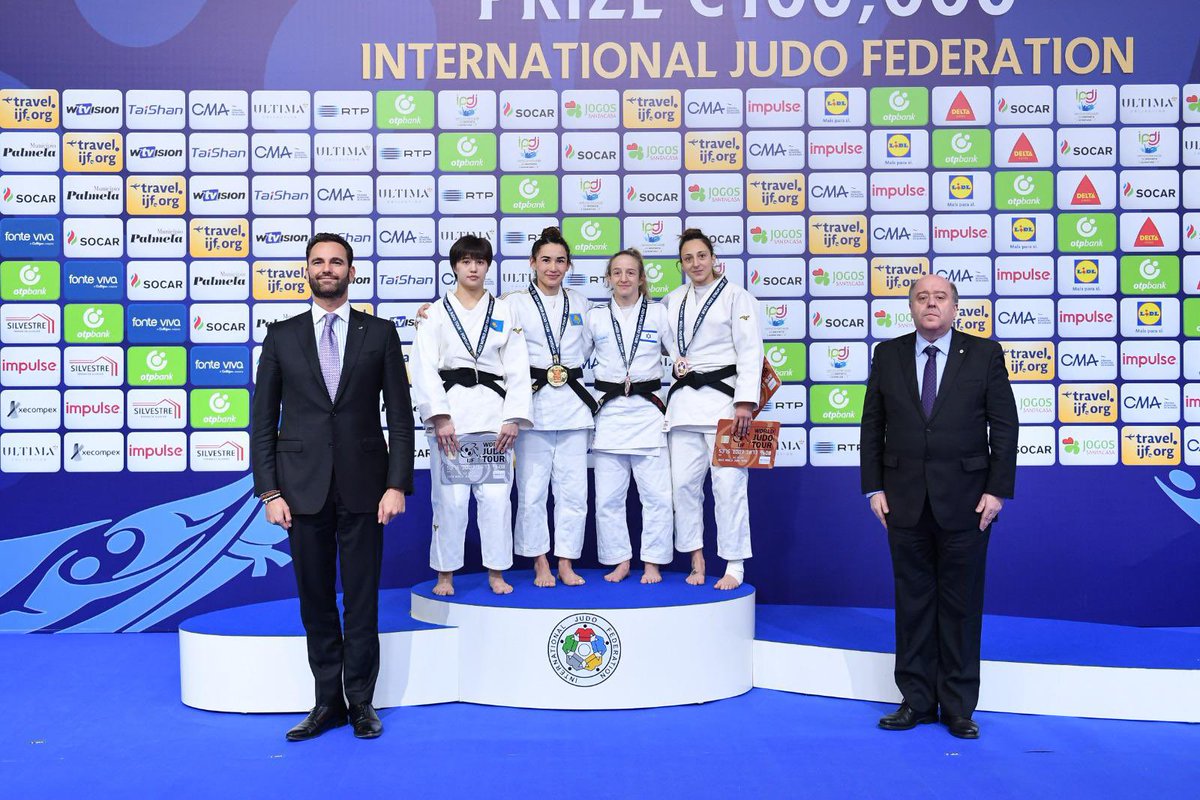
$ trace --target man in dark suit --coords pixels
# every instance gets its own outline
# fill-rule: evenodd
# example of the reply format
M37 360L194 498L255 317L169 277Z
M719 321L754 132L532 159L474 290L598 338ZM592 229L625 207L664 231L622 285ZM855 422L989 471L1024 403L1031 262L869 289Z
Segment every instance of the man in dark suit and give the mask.
M877 345L863 408L860 457L862 491L869 496L870 508L887 530L895 580L896 628L895 679L904 699L897 711L880 719L880 728L905 730L940 719L959 738L978 738L978 726L971 718L977 704L985 559L991 528L1006 498L1013 497L1019 420L1000 344L952 329L958 309L958 289L942 276L925 275L910 288L909 302L917 332Z
M378 603L384 525L405 511L405 496L412 491L414 439L406 369L397 332L391 323L350 308L347 289L355 274L352 247L340 236L319 232L307 242L306 270L313 297L312 310L269 326L262 350L253 401L252 455L255 490L264 504L267 521L288 530L311 669L315 678L316 704L305 720L287 732L289 741L307 740L350 721L358 738L379 737L383 727L371 703L379 668ZM344 636L334 590L339 559L345 610ZM386 444L380 422L380 392L386 403L389 436Z

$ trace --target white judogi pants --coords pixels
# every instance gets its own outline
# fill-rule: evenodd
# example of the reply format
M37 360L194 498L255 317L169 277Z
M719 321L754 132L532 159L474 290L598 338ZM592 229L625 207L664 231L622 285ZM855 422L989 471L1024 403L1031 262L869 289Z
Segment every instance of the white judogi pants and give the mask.
M633 558L627 520L626 501L631 471L636 482L642 506L642 527L640 559L644 562L662 565L672 562L672 530L673 522L668 448L660 447L656 453L644 455L618 454L599 451L593 452L596 499L596 518L599 561L606 565L614 565Z
M550 551L550 539L547 504L551 483L554 495L555 557L577 559L582 555L585 523L588 509L587 494L587 451L590 431L586 429L559 431L523 430L516 440L516 480L518 488L518 509L515 533L515 554L534 558Z
M718 467L711 465L715 434L673 429L668 435L671 467L676 549L681 552L691 552L703 548L703 494L705 471L711 471L717 532L717 551L719 557L728 561L751 558L751 548L747 493L748 476L746 468Z
M432 519L432 538L430 552L430 567L439 572L455 572L464 566L464 548L470 497L474 496L476 503L476 519L480 533L483 566L488 569L505 570L512 566L513 558L510 491L512 482L489 484L444 484L440 481L442 454L439 450L436 437L429 436Z

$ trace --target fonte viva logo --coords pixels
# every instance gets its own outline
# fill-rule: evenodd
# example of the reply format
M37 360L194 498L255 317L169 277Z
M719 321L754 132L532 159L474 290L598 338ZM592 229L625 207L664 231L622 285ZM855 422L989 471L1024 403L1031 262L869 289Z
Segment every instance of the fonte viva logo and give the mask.
M21 283L29 287L34 286L40 282L41 278L40 268L36 265L32 264L26 264L18 273Z
M960 132L955 134L951 140L951 147L957 153L964 154L970 151L973 145L972 139L970 134Z
M1161 272L1158 260L1154 259L1144 259L1139 266L1139 272L1142 278L1149 280L1158 278Z
M908 92L903 90L895 90L890 94L888 102L890 107L896 111L904 111L909 107L910 103Z
M772 366L776 368L784 366L788 360L787 352L782 348L775 346L767 348L766 357Z
M95 329L101 327L104 323L104 313L99 309L94 307L90 307L83 312L82 319L83 323L90 329Z
M848 393L842 388L834 388L828 394L828 402L831 407L836 410L840 410L846 408L850 403L850 398Z
M231 407L229 396L227 393L215 392L210 397L208 403L210 410L215 413L220 414L227 413Z
M1035 183L1032 177L1025 174L1021 174L1014 179L1013 186L1014 190L1018 195L1027 196L1033 192L1036 188Z
M1079 235L1088 238L1094 237L1098 233L1098 229L1095 218L1081 217L1076 224L1076 230Z
M155 350L151 350L146 355L145 363L147 368L155 372L160 372L167 367L168 363L167 355L163 351Z
M584 239L590 242L596 241L602 234L602 229L596 222L589 220L583 223L580 228L580 232Z
M397 113L407 115L414 113L416 109L415 98L409 94L399 94L395 99L393 105Z
M464 157L470 157L475 155L478 150L478 144L475 137L462 137L457 143L457 152Z

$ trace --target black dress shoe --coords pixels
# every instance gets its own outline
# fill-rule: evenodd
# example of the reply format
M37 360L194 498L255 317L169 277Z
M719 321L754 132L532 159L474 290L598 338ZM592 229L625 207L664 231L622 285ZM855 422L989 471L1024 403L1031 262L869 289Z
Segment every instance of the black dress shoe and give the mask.
M370 702L359 704L350 704L349 716L354 730L354 736L361 739L371 739L379 737L383 730L382 722Z
M961 739L979 739L979 727L970 717L952 716L943 716L942 721L946 726L951 735Z
M318 705L312 709L305 719L287 732L286 737L288 741L302 741L314 738L331 729L345 725L347 720L345 706L338 706Z
M937 721L937 715L935 711L921 712L916 711L904 701L896 711L881 718L878 723L879 727L888 730L909 730L920 724L932 723Z

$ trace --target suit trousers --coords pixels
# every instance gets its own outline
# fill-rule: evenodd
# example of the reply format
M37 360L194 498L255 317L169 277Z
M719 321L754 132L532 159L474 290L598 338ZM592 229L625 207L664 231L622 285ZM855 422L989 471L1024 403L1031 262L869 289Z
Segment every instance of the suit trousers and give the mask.
M319 512L309 515L293 515L289 539L299 593L301 617L305 629L309 663L315 679L317 705L339 706L347 701L352 704L371 702L379 669L378 604L383 542L383 526L379 524L376 512L354 513L347 511L338 493L336 481L332 481L325 504ZM336 580L339 561L343 590L344 630L337 603Z
M914 528L887 527L895 581L896 635L895 681L906 702L921 714L941 707L942 716L971 716L977 706L980 680L980 650L986 553L991 529L947 530L938 525L927 497L923 511Z

